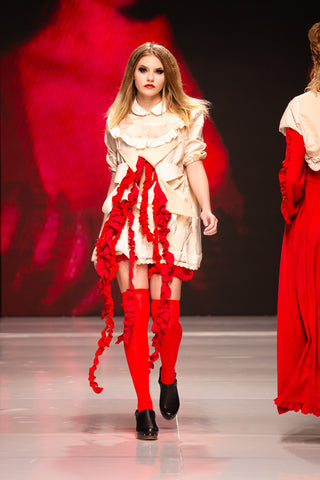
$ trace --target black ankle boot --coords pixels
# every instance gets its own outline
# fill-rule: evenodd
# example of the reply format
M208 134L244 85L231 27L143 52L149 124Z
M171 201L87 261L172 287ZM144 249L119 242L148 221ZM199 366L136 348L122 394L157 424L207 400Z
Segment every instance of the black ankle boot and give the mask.
M168 385L161 383L161 367L160 369L159 375L160 395L160 399L159 404L161 413L164 418L168 420L174 419L179 409L180 404L178 392L177 387L177 380L172 384Z
M136 419L136 426L137 438L143 440L156 440L158 435L158 429L157 425L155 421L155 411L147 409L140 412L139 413L137 409L135 413Z

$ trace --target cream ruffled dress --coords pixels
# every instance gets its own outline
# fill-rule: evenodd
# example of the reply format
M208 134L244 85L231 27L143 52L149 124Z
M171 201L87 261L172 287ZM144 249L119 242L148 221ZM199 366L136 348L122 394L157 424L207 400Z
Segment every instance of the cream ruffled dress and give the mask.
M107 162L111 171L116 173L115 181L118 186L127 173L129 167L136 171L138 158L142 157L153 167L156 172L159 184L167 199L166 209L171 213L171 219L168 225L169 231L167 235L170 251L174 256L174 264L183 267L194 270L199 268L202 256L201 243L201 235L199 215L199 206L191 189L188 180L185 167L191 163L206 158L205 145L202 134L204 119L203 114L194 111L190 127L186 126L179 116L166 111L165 106L161 103L152 108L150 112L145 111L138 103L134 101L131 113L114 128L110 129L107 121L105 140L107 147ZM153 264L153 246L146 238L139 223L139 211L142 197L141 190L134 211L134 219L133 228L135 236L135 250L137 263ZM126 224L116 245L116 255L122 254L129 258L128 235L128 224ZM148 191L148 215L150 230L154 231L154 220L152 212L152 205L154 197L154 186ZM116 189L112 191L103 204L102 210L105 214L109 214L112 208L112 199L116 193ZM122 198L128 198L130 188L128 188Z
M89 370L89 384L97 394L103 390L97 383L95 373L100 357L113 338L113 301L111 293L111 281L115 277L119 261L129 258L129 288L126 292L127 298L123 334L118 338L118 343L123 340L126 345L130 344L135 317L133 270L134 263L149 264L149 275L156 273L161 274L162 280L159 309L152 328L154 352L149 359L150 369L158 358L162 341L169 321L170 313L171 282L174 276L186 281L191 278L194 270L199 268L202 256L199 206L189 184L186 169L187 165L202 159L206 156L202 133L204 120L202 112L194 111L188 128L177 115L167 112L164 105L160 103L146 113L135 100L131 113L114 128L110 129L108 121L106 130L107 160L110 170L115 173L115 188L108 196L102 208L107 217L96 245L95 253L97 260L96 268L100 278L100 287L105 307L100 318L105 318L105 327L102 332L92 366Z

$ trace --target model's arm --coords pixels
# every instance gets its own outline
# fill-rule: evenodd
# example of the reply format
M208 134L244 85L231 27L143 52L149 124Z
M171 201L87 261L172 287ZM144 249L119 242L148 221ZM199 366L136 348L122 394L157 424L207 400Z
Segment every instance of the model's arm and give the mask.
M282 199L281 209L285 222L290 226L299 209L304 195L304 190L306 166L304 161L305 149L303 137L296 131L290 128L287 128L286 133L286 143L287 141L286 155L279 173L279 176Z
M201 213L200 217L205 227L203 231L204 235L212 235L217 233L217 228L218 220L212 212L210 200L210 194L208 180L207 175L204 168L203 162L200 160L191 163L186 166L186 170L189 182L192 190L197 199L201 209Z

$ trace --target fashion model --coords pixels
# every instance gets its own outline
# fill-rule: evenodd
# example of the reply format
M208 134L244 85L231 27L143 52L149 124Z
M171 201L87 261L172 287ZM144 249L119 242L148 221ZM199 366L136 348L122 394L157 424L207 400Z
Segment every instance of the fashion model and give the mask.
M182 334L179 318L179 306L182 281L192 279L193 271L199 268L201 260L201 220L204 236L217 233L217 219L211 209L208 181L202 161L206 155L202 132L205 117L208 113L208 102L184 94L177 60L165 47L152 43L147 43L138 47L130 56L119 91L107 114L105 140L107 147L107 160L111 173L110 186L103 207L104 216L100 233L93 256L93 260L100 278L104 304L102 315L106 322L89 375L90 385L96 393L102 392L95 378L95 371L104 348L110 345L113 334L113 301L111 295L111 280L116 276L121 293L124 316L123 334L118 338L117 343L123 341L126 358L137 396L136 427L138 439L153 440L157 438L158 432L149 386L149 372L160 355L161 365L159 374L160 396L160 411L164 418L171 420L176 416L180 405L175 368ZM151 296L152 338L153 351L149 353L148 330Z
M311 80L304 93L291 100L280 121L280 130L286 137L286 156L279 174L282 197L282 213L286 223L281 258L278 299L278 337L277 352L278 374L278 396L275 400L280 415L290 410L320 416L320 21L312 26L308 33L313 61L313 68Z

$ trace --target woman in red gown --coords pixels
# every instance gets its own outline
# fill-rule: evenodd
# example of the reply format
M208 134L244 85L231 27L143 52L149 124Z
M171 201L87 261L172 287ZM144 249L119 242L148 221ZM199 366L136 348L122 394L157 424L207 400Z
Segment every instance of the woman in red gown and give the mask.
M274 400L280 414L290 411L300 411L305 414L310 413L320 417L320 21L312 26L308 33L314 66L311 80L305 93L292 99L284 113L280 123L280 132L286 135L286 156L279 174L282 197L281 210L286 223L281 257L278 298L278 331L277 356L278 378L278 397Z

